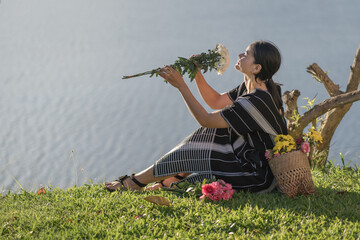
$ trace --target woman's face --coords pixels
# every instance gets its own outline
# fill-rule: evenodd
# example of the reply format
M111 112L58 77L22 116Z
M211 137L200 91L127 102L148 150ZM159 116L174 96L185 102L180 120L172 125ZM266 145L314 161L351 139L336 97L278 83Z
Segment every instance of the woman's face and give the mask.
M258 64L254 64L254 59L255 61L251 47L249 46L244 53L239 54L237 63L235 65L235 69L243 73L248 76L251 76L256 70L256 68Z

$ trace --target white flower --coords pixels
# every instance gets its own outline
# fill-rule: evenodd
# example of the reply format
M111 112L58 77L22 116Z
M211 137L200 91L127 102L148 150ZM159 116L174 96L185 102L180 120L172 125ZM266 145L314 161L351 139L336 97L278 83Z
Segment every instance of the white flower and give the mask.
M219 62L218 63L217 67L216 67L218 75L219 75L224 73L228 66L230 61L229 56L229 52L227 48L222 44L217 44L216 47L215 52L219 53L221 57Z

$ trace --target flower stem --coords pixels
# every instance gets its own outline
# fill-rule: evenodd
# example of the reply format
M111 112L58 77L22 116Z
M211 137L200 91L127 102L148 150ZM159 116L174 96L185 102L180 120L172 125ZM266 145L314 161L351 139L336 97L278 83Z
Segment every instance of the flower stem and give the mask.
M151 74L155 74L160 68L156 68L158 69L155 69L141 73L135 74L136 75L123 76L122 80L123 79L127 79L137 77Z

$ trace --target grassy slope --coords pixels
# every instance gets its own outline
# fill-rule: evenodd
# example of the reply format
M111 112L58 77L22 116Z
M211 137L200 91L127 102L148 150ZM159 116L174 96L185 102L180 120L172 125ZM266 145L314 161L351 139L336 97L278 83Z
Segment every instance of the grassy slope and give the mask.
M246 193L236 193L232 200L219 202L200 202L196 196L163 191L137 193L129 191L110 193L104 190L101 185L89 185L67 189L47 189L47 193L40 195L34 193L8 194L0 198L0 239L17 238L82 239L91 238L134 239L174 238L181 239L247 239L251 238L302 239L360 239L360 170L341 170L332 166L326 173L321 171L313 171L313 178L319 194L308 197L302 196L291 199L277 192L262 195ZM167 197L171 202L171 207L155 205L142 199L150 195L159 195Z

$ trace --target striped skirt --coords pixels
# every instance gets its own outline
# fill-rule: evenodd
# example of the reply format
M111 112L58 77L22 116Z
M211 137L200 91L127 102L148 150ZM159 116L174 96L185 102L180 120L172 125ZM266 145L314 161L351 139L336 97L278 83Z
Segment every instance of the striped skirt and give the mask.
M205 179L221 179L228 183L231 183L234 189L256 192L269 188L273 181L273 176L269 167L266 161L262 161L257 152L252 149L250 156L254 157L254 161L244 160L236 154L246 148L251 148L244 137L236 135L230 128L217 129L215 128L205 128L201 127L182 141L182 142L161 158L154 164L154 177L167 176L182 173L193 173L181 181L188 181L192 183L201 182Z

